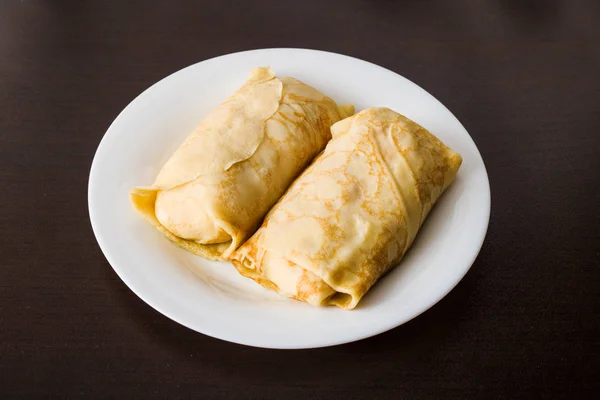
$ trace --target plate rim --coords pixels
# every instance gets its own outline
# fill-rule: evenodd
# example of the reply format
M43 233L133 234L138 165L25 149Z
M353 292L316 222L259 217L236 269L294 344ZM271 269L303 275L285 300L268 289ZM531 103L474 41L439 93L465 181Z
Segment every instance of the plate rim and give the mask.
M357 341L384 333L418 317L438 303L452 291L470 270L480 252L486 237L490 219L491 209L491 190L489 176L482 156L474 140L460 121L450 110L447 106L426 90L409 79L389 69L368 61L355 57L339 53L315 49L278 47L279 48L260 48L224 54L206 59L184 67L160 79L145 89L129 102L114 119L103 135L94 154L88 178L88 211L93 233L104 256L117 275L133 293L151 307L164 316L193 331L225 341L242 345L261 348L278 349L303 349L329 347ZM355 62L365 63L372 67L382 70L415 86L431 97L445 109L456 121L464 131L471 142L484 176L486 183L485 188L481 188L482 202L485 206L485 217L480 226L479 232L474 232L473 236L477 235L477 241L473 240L472 253L467 266L461 274L457 274L454 282L448 285L448 289L439 291L431 302L417 311L403 318L392 319L381 329L362 331L350 338L346 337L341 339L325 338L317 343L297 345L293 343L285 344L278 343L273 345L258 344L243 340L242 336L238 339L216 334L207 326L200 329L185 321L179 316L165 310L133 282L127 276L120 267L109 250L105 237L99 232L98 223L95 219L95 212L98 208L95 203L94 196L95 189L94 184L99 167L99 158L106 152L105 148L110 139L109 134L133 105L139 99L160 83L179 73L203 63L234 55L241 55L245 53L264 52L280 52L283 51L321 53L351 60Z

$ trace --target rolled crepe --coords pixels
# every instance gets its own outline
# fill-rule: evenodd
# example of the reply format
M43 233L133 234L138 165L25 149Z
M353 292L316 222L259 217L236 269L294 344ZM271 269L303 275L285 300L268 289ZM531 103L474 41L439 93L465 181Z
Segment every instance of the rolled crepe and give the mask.
M362 297L384 273L399 262L410 246L429 211L440 196L453 180L462 162L461 157L421 126L388 108L370 108L339 122L332 126L333 138L319 157L305 170L268 214L259 230L232 255L231 260L240 273L281 294L315 305L333 305L349 309L354 308Z
M130 198L134 208L169 239L185 249L209 259L224 259L258 228L265 214L281 196L292 181L323 148L331 137L330 128L332 124L354 112L353 106L338 107L335 102L308 85L292 78L277 78L270 68L257 68L251 71L245 84L227 100L209 114L167 161L151 187L137 187L131 190Z

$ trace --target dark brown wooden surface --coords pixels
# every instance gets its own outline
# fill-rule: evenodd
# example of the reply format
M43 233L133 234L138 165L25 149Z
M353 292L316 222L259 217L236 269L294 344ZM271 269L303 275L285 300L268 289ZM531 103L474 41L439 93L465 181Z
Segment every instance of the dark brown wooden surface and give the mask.
M0 398L268 398L272 399L447 398L588 398L600 389L600 23L599 1L385 1L381 0L305 1L68 1L0 0ZM126 104L152 83L187 65L225 53L263 47L299 47L329 50L369 60L402 74L431 92L457 115L477 143L488 168L492 191L492 214L486 242L474 266L457 288L431 310L405 325L374 338L331 348L301 351L264 350L227 343L198 334L168 320L138 299L116 276L97 245L90 226L87 208L87 178L94 152L107 127Z

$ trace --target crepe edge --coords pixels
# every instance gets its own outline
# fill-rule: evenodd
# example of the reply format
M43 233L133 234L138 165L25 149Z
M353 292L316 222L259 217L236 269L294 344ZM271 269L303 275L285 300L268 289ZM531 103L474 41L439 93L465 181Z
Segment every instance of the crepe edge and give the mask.
M129 194L130 201L135 210L149 223L153 226L168 239L179 247L201 257L211 260L223 260L226 253L232 245L232 241L214 244L202 244L180 238L168 230L157 220L154 209L157 195L157 189L150 187L134 187Z
M289 260L276 252L275 253L286 261L303 270L313 274L335 292L323 299L320 303L316 304L309 301L307 297L300 295L291 295L282 291L276 283L267 278L257 270L257 267L262 264L262 259L258 257L258 253L261 249L273 252L272 250L263 249L254 242L258 239L253 236L241 246L230 256L229 260L241 275L254 281L267 289L274 291L283 296L289 298L304 302L313 306L323 307L330 306L336 306L342 309L350 310L355 308L364 294L352 292L351 290L346 290L338 285L333 285L325 278L319 274L294 262ZM245 265L247 260L250 265Z

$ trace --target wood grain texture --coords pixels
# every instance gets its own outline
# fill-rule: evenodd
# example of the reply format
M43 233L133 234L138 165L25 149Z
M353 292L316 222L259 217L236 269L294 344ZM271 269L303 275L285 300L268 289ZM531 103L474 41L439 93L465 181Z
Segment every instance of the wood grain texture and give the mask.
M386 1L382 0L226 1L23 1L0 0L0 398L208 398L212 399L425 398L586 398L600 390L600 112L600 4L596 1ZM87 179L94 151L108 126L129 101L154 82L187 65L225 53L263 47L302 47L334 51L365 59L394 70L430 91L456 114L477 143L488 168L492 191L492 213L487 240L470 273L443 301L418 318L378 337L331 348L301 351L271 351L230 344L198 334L168 320L143 303L116 276L98 248L90 226L87 209Z

